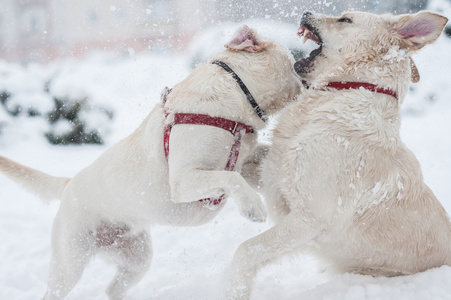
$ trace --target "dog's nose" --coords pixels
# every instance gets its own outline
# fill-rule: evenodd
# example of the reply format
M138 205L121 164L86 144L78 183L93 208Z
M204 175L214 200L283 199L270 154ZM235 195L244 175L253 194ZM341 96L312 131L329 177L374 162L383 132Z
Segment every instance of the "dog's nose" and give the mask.
M301 19L300 26L301 26L306 23L309 18L313 15L311 12L307 11L305 12L304 12Z

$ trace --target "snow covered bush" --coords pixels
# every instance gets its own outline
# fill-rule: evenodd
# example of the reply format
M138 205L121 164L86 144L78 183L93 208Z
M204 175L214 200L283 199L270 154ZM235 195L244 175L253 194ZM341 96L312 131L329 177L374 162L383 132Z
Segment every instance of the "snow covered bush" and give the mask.
M451 24L450 26L446 26L445 29L445 33L447 37L451 38Z
M0 102L2 109L0 109L0 133L1 135L4 126L6 126L6 121L8 117L9 119L9 115L11 115L6 105L7 100L9 99L10 95L7 91L1 91L0 94Z
M46 132L45 135L50 143L55 144L103 144L103 140L100 132L97 128L103 123L106 122L114 116L110 111L100 108L89 106L87 98L80 99L58 98L54 97L53 99L55 106L47 115L47 120L52 126L50 131ZM95 118L91 118L91 113L95 114ZM103 122L99 122L100 118Z
M26 128L28 136L36 135L44 137L52 144L103 144L102 134L108 131L108 125L113 116L112 112L108 109L92 104L88 97L59 96L52 95L51 83L59 73L49 66L36 65L22 66L18 64L0 62L0 135L8 131L15 131L12 129Z
M11 95L8 91L2 91L0 94L0 102L5 110L9 115L16 116L20 113L20 111L19 107L16 106L12 111L10 107L8 107L7 102Z

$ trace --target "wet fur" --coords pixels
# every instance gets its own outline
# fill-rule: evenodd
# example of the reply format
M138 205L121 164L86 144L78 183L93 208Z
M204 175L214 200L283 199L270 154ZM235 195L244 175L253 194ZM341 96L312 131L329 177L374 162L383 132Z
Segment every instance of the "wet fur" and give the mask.
M209 209L197 200L224 194L233 196L243 216L256 221L265 221L266 213L258 195L239 173L249 154L255 150L258 130L265 126L256 114L232 76L216 65L209 63L198 66L186 79L175 86L168 97L165 108L162 103L157 105L134 133L110 148L93 163L71 178L54 177L24 166L0 156L0 171L44 199L61 198L61 205L55 218L52 233L52 254L46 299L60 299L65 297L79 280L88 261L97 253L103 253L118 266L117 274L106 291L110 299L122 299L127 291L142 278L150 266L152 250L149 228L152 223L179 226L195 226L203 224L214 218L220 211L224 204L216 210ZM299 93L300 82L293 69L294 59L288 50L274 42L261 40L250 28L243 27L236 41L244 41L244 45L229 43L226 50L212 58L226 62L243 80L261 107L268 114L276 113ZM256 131L243 137L235 172L223 171L234 139L229 132L212 126L190 125L178 125L173 127L170 142L169 164L166 160L163 144L163 127L177 112L205 114L231 119L252 126ZM252 46L259 45L258 49L249 48L246 34L252 35ZM166 120L164 110L169 114Z
M323 39L323 51L315 60L308 73L298 74L310 85L310 89L302 92L298 100L284 109L275 128L272 146L262 168L262 179L268 214L277 225L240 245L233 260L227 295L229 299L250 299L254 277L261 268L284 255L305 252L312 253L329 266L341 272L352 272L376 276L391 276L415 273L443 265L451 265L451 224L447 213L429 188L425 185L419 164L413 153L402 143L400 136L400 106L406 94L410 81L420 79L410 55L438 37L447 21L444 17L429 12L422 12L415 15L394 16L388 15L379 16L367 13L347 13L342 16L352 19L352 24L338 22L339 18L317 15L305 16ZM394 97L365 90L332 90L324 87L333 81L351 81L372 83L395 90L400 97L398 102ZM404 32L413 29L414 37L408 37Z

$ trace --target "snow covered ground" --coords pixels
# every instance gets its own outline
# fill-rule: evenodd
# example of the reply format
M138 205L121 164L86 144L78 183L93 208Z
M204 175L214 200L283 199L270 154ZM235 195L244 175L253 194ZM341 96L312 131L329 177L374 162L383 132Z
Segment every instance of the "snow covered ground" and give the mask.
M55 175L71 176L93 161L107 148L134 130L159 100L159 92L165 86L172 86L189 74L188 62L183 56L149 55L127 58L106 58L102 56L92 56L82 61L63 61L51 66L34 66L24 69L18 65L2 63L0 69L13 69L42 78L58 69L58 77L53 86L53 92L61 95L79 93L90 96L95 103L101 103L114 108L115 118L104 146L50 146L43 137L36 136L36 131L43 131L47 125L38 120L26 122L12 121L0 136L0 153L24 164ZM127 299L220 299L225 271L238 245L247 239L269 228L271 224L255 224L241 218L232 200L227 202L226 207L216 219L204 226L191 228L156 227L152 229L154 255L151 268L143 280L128 294ZM414 152L422 164L425 180L450 214L451 212L451 39L442 36L436 44L427 47L414 57L423 79L412 88L404 103L403 113L402 136L405 142ZM410 276L391 278L378 278L349 274L334 275L322 272L313 258L308 256L285 258L264 270L257 278L253 299L368 299L451 300L451 267L446 266ZM34 196L25 192L0 174L0 299L38 299L45 293L48 262L50 257L50 234L52 221L59 203L43 204ZM114 272L114 268L98 258L87 267L82 279L66 299L106 299L104 291ZM31 82L26 79L18 79L11 83L16 89L25 91Z

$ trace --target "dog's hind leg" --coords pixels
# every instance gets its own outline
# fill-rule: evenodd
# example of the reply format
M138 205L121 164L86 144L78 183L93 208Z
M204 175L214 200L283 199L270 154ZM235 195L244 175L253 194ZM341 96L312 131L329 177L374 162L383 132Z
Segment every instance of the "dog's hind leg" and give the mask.
M93 255L93 246L94 240L88 233L81 230L79 226L69 226L58 214L54 222L52 236L52 256L50 264L47 294L43 298L47 300L63 299L72 289L80 279L83 273L85 267Z
M110 246L112 249L108 249L107 253L117 264L117 273L107 289L106 293L110 299L122 299L130 288L139 282L146 273L149 268L151 263L152 251L151 247L150 234L143 230L141 233L130 236L126 236L115 241L114 245Z
M230 277L226 292L226 299L242 300L249 299L251 295L253 280L259 270L273 261L297 250L301 251L307 248L307 243L321 231L318 227L308 223L289 215L284 221L274 227L263 233L242 243L238 248L232 262Z

